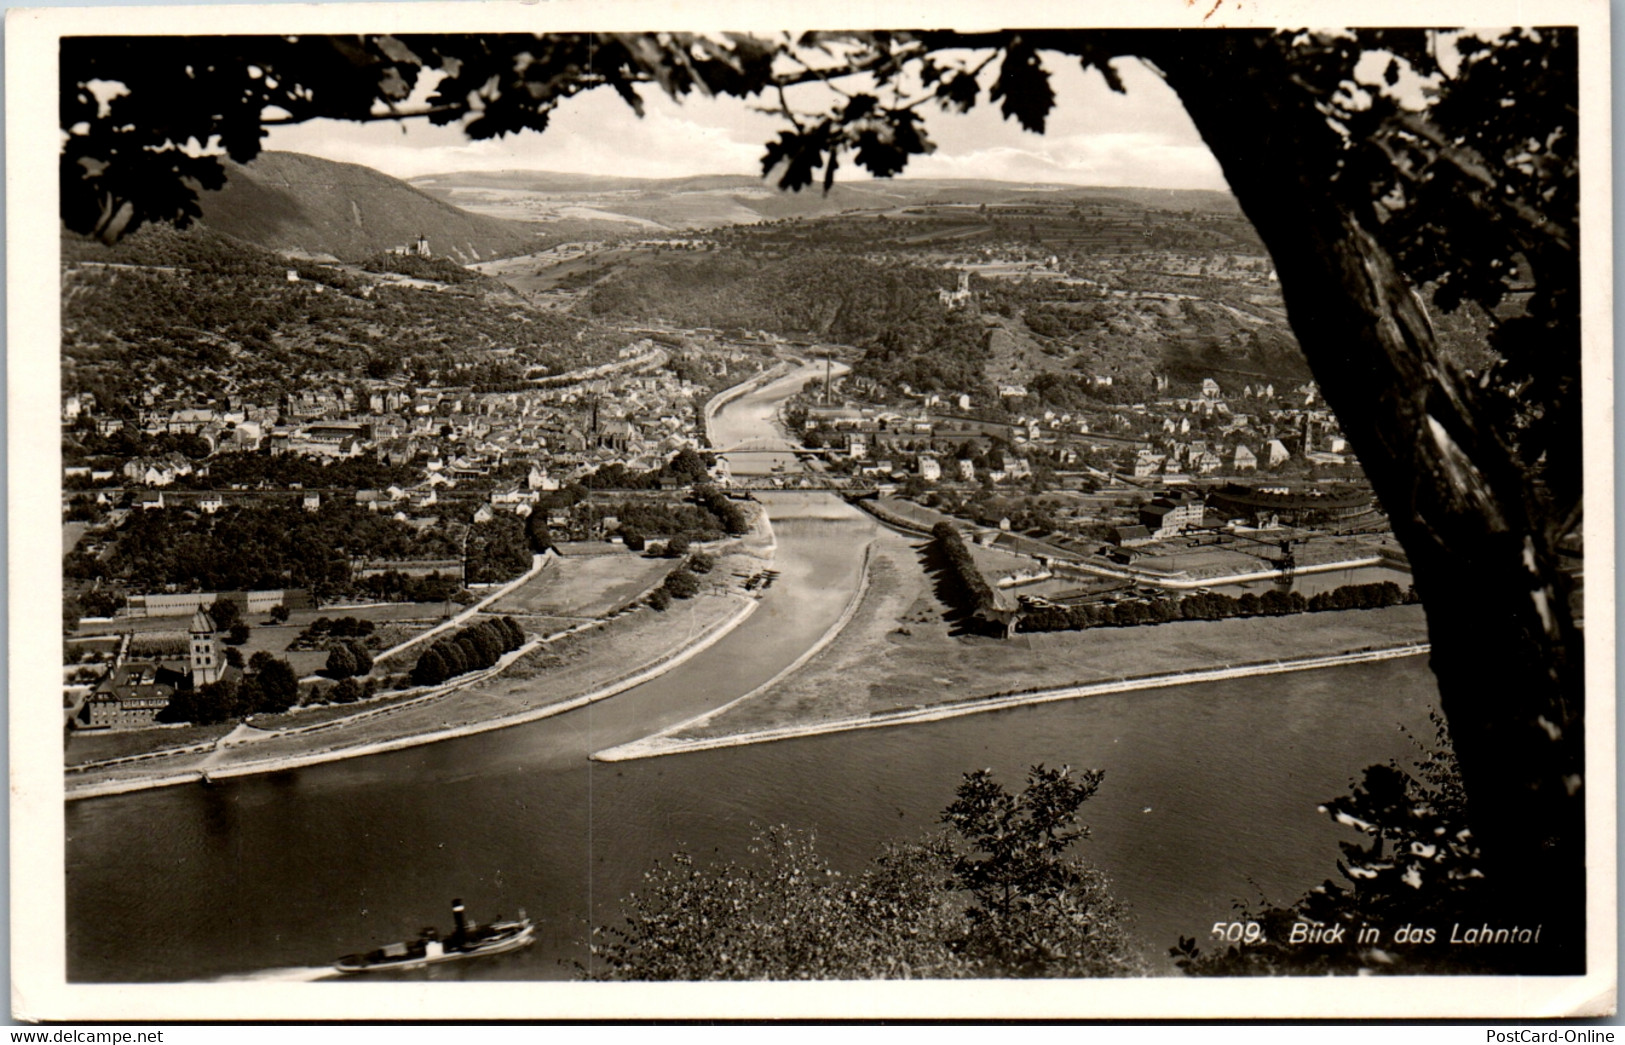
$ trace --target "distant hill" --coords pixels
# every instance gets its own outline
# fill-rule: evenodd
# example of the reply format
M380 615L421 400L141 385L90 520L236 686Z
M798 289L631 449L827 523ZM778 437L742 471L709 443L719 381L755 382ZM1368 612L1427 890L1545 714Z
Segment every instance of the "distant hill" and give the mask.
M358 260L427 236L431 252L463 263L523 253L545 247L535 224L521 224L468 212L373 169L294 153L266 152L246 167L226 160L228 183L221 191L203 193L200 200L205 224L223 233L274 251L296 251L315 256L329 255L342 260Z
M798 217L809 218L855 211L886 212L919 205L953 203L999 206L1062 202L1072 204L1103 203L1237 216L1240 210L1228 192L1080 186L1051 183L1017 183L975 179L857 179L838 181L827 196L816 188L794 193L780 191L764 180L744 175L707 175L660 179L572 174L529 170L449 172L412 179L411 185L446 202L485 215L544 224L559 238L588 238L636 232L640 228L656 233Z

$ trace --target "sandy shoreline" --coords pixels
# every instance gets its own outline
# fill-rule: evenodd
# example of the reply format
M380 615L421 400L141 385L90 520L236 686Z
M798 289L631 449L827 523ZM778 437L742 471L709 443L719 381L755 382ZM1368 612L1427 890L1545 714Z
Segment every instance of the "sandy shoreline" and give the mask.
M628 746L632 746L671 736L686 730L706 724L736 707L768 691L798 671L839 638L856 613L868 589L870 565L873 547L872 543L865 546L858 582L838 618L813 645L765 682L721 706L676 724Z
M669 735L679 729L697 723L697 719L645 739L596 752L589 757L604 762L625 761L841 732L929 722L1034 704L1249 677L1278 674L1421 655L1431 650L1427 642L1385 648L1152 676L1052 689L1038 692L974 698L930 707L876 713L860 718L850 718L741 733L728 736L682 740Z

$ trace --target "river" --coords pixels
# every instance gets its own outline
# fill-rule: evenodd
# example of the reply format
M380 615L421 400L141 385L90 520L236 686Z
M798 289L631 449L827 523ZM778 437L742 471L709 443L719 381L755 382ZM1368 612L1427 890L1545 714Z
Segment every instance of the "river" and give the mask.
M781 576L752 617L724 640L670 673L612 699L540 722L408 750L201 787L167 788L68 804L67 974L74 981L167 981L256 975L308 979L334 957L410 936L423 924L448 925L447 903L459 895L477 919L526 909L541 920L538 944L522 952L397 975L425 979L551 979L571 976L592 926L610 924L651 863L684 845L701 860L741 857L756 825L785 823L817 833L818 847L842 869L857 870L888 839L908 839L932 829L963 771L988 766L1013 785L1033 762L1101 767L1106 782L1083 811L1093 834L1080 851L1111 874L1150 956L1230 915L1234 899L1286 901L1335 873L1336 841L1347 836L1315 811L1366 765L1412 755L1400 725L1425 738L1436 691L1422 658L1042 705L906 727L825 736L626 763L592 763L586 756L722 704L780 671L836 619L857 574L857 550L876 524L826 494L765 494L775 524ZM724 408L717 423L760 429L791 385L780 382Z

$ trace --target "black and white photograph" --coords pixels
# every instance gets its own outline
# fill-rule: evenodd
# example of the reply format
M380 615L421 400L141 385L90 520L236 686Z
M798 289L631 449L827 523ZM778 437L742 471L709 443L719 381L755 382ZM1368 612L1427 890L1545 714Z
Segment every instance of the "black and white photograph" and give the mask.
M18 1019L200 1019L1582 1017L1612 1014L1616 981L1612 286L1607 3L1286 6L1180 0L1129 13L1094 4L909 7L395 4L10 10L7 21L12 1016Z

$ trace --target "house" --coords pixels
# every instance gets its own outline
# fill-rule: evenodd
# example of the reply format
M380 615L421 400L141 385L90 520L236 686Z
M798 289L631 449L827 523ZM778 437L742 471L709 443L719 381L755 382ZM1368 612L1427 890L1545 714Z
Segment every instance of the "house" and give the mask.
M1211 378L1204 378L1201 387L1201 396L1205 399L1217 399L1222 395L1222 391L1216 380Z
M1124 548L1135 547L1150 543L1155 539L1148 528L1143 525L1114 526L1112 537L1113 542L1118 546Z
M210 493L202 496L198 502L198 508L206 514L214 514L224 507L223 497L217 493Z
M165 506L163 491L150 491L142 494L138 502L138 507L143 510L162 510Z
M1258 466L1256 455L1245 445L1238 444L1234 456L1234 467L1236 471L1247 471L1256 470Z
M1150 477L1160 472L1166 459L1165 456L1142 451L1135 460L1134 475L1138 478Z
M935 457L921 456L918 460L918 472L921 479L926 482L936 482L941 478L942 472L940 464Z
M1291 455L1280 439L1271 439L1268 443L1268 466L1273 468L1287 461Z
M490 504L495 505L533 505L539 502L541 490L515 487L501 491L493 491L490 497Z
M489 503L485 503L480 505L473 514L473 522L477 524L491 521L495 516L495 511Z
M1179 533L1188 527L1202 525L1205 508L1200 498L1180 496L1168 496L1154 499L1139 509L1140 523L1159 540Z
M957 460L958 475L961 481L974 481L975 477L974 466L972 461L968 459L961 459Z
M117 729L140 728L153 725L156 715L167 707L177 689L189 687L190 681L184 666L178 663L132 661L121 663L99 684L81 709L75 727L83 729Z
M303 510L307 512L315 512L319 510L321 506L321 498L319 492L308 492L303 495L301 503Z

